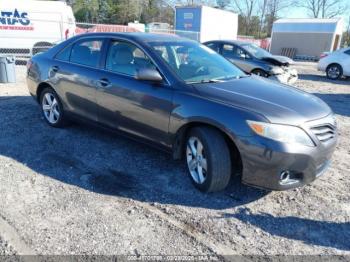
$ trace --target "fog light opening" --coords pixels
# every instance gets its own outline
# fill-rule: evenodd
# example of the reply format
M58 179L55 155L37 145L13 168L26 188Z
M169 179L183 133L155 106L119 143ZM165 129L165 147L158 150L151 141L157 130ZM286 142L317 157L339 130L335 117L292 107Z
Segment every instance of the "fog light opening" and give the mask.
M289 181L290 179L290 172L288 171L283 171L282 173L281 171L280 178L281 183L285 183Z
M300 173L292 172L294 171L285 170L280 173L280 179L279 181L280 185L289 185L293 184L298 183L302 180L302 174Z

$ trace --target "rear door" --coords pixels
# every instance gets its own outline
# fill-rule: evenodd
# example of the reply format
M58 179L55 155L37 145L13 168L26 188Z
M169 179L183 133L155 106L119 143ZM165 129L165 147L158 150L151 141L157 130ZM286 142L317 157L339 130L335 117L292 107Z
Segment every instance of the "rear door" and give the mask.
M165 81L160 84L155 84L151 82L136 80L135 77L137 70L144 67L148 68L156 68L149 57L136 45L126 41L117 39L110 42L106 56L104 67L105 71L101 79L101 84L97 91L97 100L99 107L98 115L99 121L110 127L130 133L164 145L168 145L168 130L170 113L173 106L172 104L173 90L169 84Z
M102 49L105 40L102 38L84 38L67 47L57 54L50 70L51 80L57 86L56 91L62 99L66 110L90 120L97 121L97 111L96 90L97 80L101 79L103 72L99 69L100 65Z

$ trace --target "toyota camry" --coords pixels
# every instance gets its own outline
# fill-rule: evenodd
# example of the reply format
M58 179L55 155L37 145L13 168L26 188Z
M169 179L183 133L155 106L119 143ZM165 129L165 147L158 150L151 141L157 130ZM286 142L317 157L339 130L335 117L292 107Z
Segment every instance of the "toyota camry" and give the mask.
M63 127L71 121L84 120L110 129L155 146L171 153L174 159L183 159L186 164L189 176L196 187L201 191L210 192L224 189L228 184L232 176L239 174L243 183L270 190L283 190L298 187L312 182L323 173L329 165L337 140L337 129L334 116L330 108L319 98L295 88L252 75L247 75L227 60L209 48L196 42L175 36L138 33L93 33L73 37L32 58L27 64L27 82L30 93L39 104L43 116L48 125L56 128Z

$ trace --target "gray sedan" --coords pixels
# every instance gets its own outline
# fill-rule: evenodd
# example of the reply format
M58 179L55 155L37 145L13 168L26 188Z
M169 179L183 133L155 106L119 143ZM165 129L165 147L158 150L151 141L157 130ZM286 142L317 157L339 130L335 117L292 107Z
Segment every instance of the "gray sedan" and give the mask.
M282 56L276 56L259 47L254 44L240 41L230 41L219 40L203 43L207 46L219 53L238 67L245 72L272 79L285 84L294 84L298 78L297 70L290 67L294 62L292 59Z
M329 165L337 140L336 124L331 109L320 99L312 95L267 79L247 75L231 63L209 48L196 42L173 36L135 33L121 34L95 33L77 36L57 45L46 52L34 56L28 63L27 80L29 91L39 104L44 120L52 127L61 128L71 121L81 121L96 124L167 151L176 159L184 159L190 179L197 188L205 192L217 191L225 188L233 175L240 174L244 183L254 186L276 190L283 190L297 187L311 182L323 173Z

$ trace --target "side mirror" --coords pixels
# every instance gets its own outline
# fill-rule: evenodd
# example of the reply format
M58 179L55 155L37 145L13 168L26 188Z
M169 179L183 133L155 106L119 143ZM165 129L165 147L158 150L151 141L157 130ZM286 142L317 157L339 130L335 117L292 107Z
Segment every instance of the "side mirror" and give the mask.
M158 82L158 83L163 81L163 79L159 72L155 69L146 68L142 68L138 70L137 71L135 78L135 79L143 81Z

